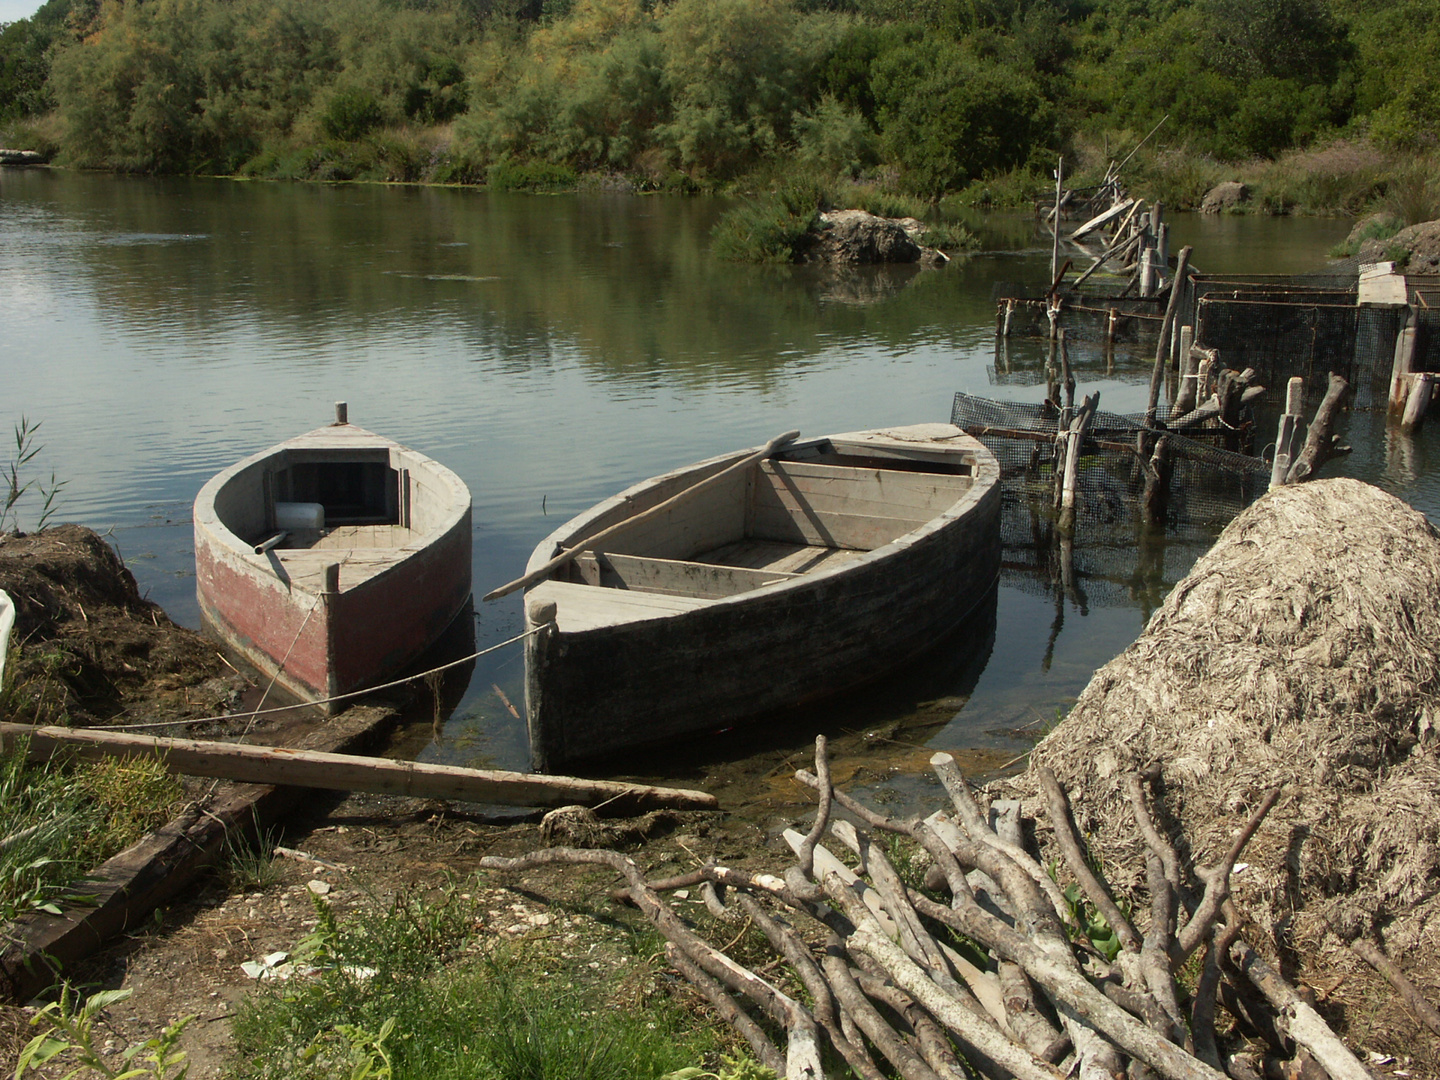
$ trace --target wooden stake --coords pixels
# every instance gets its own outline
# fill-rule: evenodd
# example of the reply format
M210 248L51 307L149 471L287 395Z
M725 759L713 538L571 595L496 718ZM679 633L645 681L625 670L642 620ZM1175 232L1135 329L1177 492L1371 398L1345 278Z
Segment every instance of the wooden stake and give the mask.
M1145 423L1147 427L1154 427L1164 369L1164 364L1169 348L1169 339L1175 319L1182 282L1184 278L1192 248L1187 245L1180 252L1157 345L1151 379Z
M184 774L266 784L524 806L604 805L627 811L660 807L717 808L716 798L706 792L492 770L479 770L388 759L186 739L165 739L116 732L0 723L0 744L7 749L28 738L28 760L43 761L62 753L88 761L110 757L161 757L170 769Z
M1055 173L1056 183L1056 190L1053 226L1052 256L1050 270L1052 283L1056 282L1059 259L1060 229L1060 220L1063 178L1063 155L1058 161Z

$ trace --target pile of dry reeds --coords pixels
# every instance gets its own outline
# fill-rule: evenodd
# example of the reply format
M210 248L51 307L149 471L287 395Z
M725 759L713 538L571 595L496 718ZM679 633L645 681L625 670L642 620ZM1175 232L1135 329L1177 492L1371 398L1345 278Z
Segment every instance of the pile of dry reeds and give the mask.
M1235 880L1236 899L1265 932L1259 943L1266 954L1330 993L1327 1011L1343 1018L1351 1039L1440 1063L1440 1048L1354 954L1382 946L1432 994L1440 987L1440 640L1440 537L1423 515L1375 486L1335 478L1275 490L1237 517L1156 612L1140 639L1097 673L1064 722L1033 751L1031 771L1004 787L1034 809L1045 803L1038 769L1048 766L1075 796L1076 818L1104 855L1111 882L1127 897L1145 893L1145 842L1128 808L1127 776L1163 765L1169 834L1199 863L1216 860L1231 842L1236 816L1279 784L1282 797L1257 835Z

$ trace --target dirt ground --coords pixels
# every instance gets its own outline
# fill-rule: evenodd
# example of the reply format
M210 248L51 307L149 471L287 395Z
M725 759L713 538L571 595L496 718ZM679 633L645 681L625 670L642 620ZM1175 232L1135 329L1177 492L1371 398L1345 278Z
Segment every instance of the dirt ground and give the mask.
M101 1044L116 1061L127 1046L146 1040L180 1017L194 1015L180 1043L191 1061L191 1080L223 1076L232 1045L230 1021L243 998L259 985L240 965L289 950L317 924L308 890L318 889L341 917L370 905L387 905L398 893L456 882L478 900L483 920L477 933L494 941L542 943L576 965L613 977L615 986L632 976L634 960L619 944L610 918L636 919L634 911L606 899L617 883L606 874L540 870L509 882L494 875L474 881L475 861L486 855L518 855L544 845L538 821L496 826L466 815L464 809L410 799L358 795L342 798L317 794L281 835L280 843L315 859L283 856L276 860L279 881L262 889L231 889L218 871L200 881L187 902L163 910L155 922L117 940L72 972L77 982L97 988L130 988L134 995L108 1011ZM760 829L711 812L661 812L633 821L612 823L642 845L635 857L654 876L677 874L711 855L740 866L768 856ZM11 1027L10 1061L0 1060L6 1073L14 1069L15 1031L34 1009L0 1013Z

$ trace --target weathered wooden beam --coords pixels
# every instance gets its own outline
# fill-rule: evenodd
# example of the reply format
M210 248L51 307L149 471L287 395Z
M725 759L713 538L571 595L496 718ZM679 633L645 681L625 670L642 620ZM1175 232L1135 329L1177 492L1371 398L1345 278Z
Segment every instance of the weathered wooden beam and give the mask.
M714 796L704 792L568 777L470 769L425 763L282 748L182 739L167 739L91 729L73 729L0 723L0 743L7 747L28 738L30 761L68 754L87 761L110 757L160 757L173 772L253 783L523 806L605 805L616 813L659 808L714 809L718 804Z
M1070 234L1069 240L1073 241L1078 240L1120 216L1136 204L1136 199L1127 199L1118 203L1084 223Z
M205 803L188 807L179 817L110 859L87 876L84 892L90 900L56 915L35 911L21 916L8 930L0 957L0 997L23 1003L58 979L69 965L91 954L112 936L144 923L153 909L184 893L198 873L221 858L227 844L239 843L269 828L293 808L304 789L263 784L222 784ZM399 716L391 710L360 706L337 716L307 736L302 745L332 751L369 749L391 729Z

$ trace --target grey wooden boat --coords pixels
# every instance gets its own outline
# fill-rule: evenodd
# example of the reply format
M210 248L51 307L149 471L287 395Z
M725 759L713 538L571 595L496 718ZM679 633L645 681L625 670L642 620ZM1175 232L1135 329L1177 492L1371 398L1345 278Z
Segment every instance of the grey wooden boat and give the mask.
M533 767L546 772L577 761L705 733L856 686L881 676L960 624L992 587L999 572L999 466L984 445L950 424L924 424L798 440L769 454L739 450L639 483L572 519L538 544L527 567L526 628L526 703ZM558 554L578 546L584 550L557 566L546 568Z

